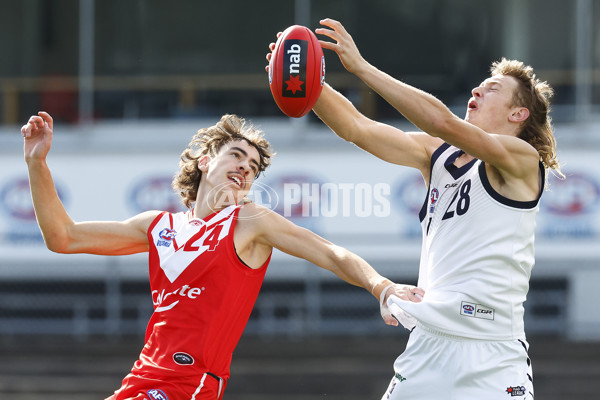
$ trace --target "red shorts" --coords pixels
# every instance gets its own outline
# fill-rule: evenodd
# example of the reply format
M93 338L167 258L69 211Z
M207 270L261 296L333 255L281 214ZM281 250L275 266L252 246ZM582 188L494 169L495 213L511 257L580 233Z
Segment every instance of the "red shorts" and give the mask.
M175 382L148 378L130 374L125 377L121 388L104 400L214 400L221 400L226 385L226 381L210 373L205 373L195 380L190 380Z

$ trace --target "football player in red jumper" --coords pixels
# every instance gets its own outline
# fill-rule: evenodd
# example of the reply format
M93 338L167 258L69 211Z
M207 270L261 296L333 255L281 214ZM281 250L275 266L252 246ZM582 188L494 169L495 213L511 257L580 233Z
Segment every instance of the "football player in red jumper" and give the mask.
M24 139L24 154L28 169L33 202L38 222L47 247L57 253L87 253L103 255L120 255L149 252L149 273L154 311L147 328L143 350L120 388L108 399L164 400L221 399L229 376L232 354L245 327L258 294L274 247L331 271L347 282L365 288L377 298L392 284L358 256L291 222L269 209L245 200L255 178L269 166L272 153L269 144L260 131L236 115L226 115L214 126L199 130L181 156L180 170L172 184L188 208L188 212L172 213L156 210L143 212L124 221L95 222L77 222L72 220L61 203L46 161L53 137L53 120L48 113L38 112L20 129ZM395 285L393 291L407 300L418 301L424 293L421 289L407 285ZM383 318L388 324L397 325L395 318L386 313Z

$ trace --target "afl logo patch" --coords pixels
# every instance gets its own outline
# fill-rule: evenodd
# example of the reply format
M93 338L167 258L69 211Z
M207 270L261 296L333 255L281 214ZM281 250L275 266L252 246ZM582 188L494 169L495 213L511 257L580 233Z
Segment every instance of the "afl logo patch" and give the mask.
M168 400L168 398L164 392L162 390L158 389L151 389L147 391L147 394L151 400Z
M439 191L435 188L434 187L431 191L430 198L431 204L434 205L437 201L439 197Z
M186 353L180 352L173 354L173 359L177 364L184 365L191 365L195 362L194 361L193 357Z
M167 228L165 228L159 233L159 237L164 240L168 241L172 241L172 240L177 234L177 232L175 230Z
M473 305L469 304L462 304L463 314L472 315L475 310L475 308Z

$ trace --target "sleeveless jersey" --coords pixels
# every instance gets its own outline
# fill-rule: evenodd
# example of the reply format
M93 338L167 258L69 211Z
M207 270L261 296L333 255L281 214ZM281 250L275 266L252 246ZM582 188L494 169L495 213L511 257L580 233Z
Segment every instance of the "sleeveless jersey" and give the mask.
M260 269L251 269L240 260L235 250L233 241L235 226L241 206L232 205L203 219L194 218L191 212L174 214L163 212L153 221L148 230L150 283L154 310L146 331L146 344L132 370L132 374L161 379L195 380L207 371L226 380L230 374L229 369L233 351L239 340L249 318L263 281L270 257Z
M507 199L493 189L486 174L485 164L476 158L458 169L453 163L463 152L448 144L444 144L432 154L430 180L427 197L419 215L422 228L422 249L418 285L426 291L422 303L401 302L400 307L415 317L420 323L449 334L478 339L507 340L524 337L524 304L529 287L530 274L534 264L534 242L535 220L539 207L538 203L544 184L544 171L540 162L541 188L537 200L524 202Z

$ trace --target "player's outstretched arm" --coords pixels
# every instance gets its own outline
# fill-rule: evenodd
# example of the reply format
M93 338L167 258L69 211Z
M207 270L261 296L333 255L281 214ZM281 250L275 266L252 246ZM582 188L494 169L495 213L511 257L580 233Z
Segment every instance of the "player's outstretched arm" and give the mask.
M351 142L368 152L385 161L392 163L419 169L425 176L429 176L430 159L432 154L442 143L440 139L432 137L421 132L405 132L395 127L372 120L359 112L349 100L326 83L318 100L313 109L316 115L334 132L343 139Z
M394 127L371 120L358 111L350 101L326 83L313 110L320 119L335 133L344 140L351 142L374 155L388 162L418 168L423 172L424 176L428 176L429 161L431 154L442 142L420 132L407 133ZM268 45L271 53L267 53L266 58L269 62L276 44L273 42ZM264 68L268 71L269 65ZM277 38L283 33L279 32Z
M336 52L347 70L354 74L374 90L418 128L429 135L440 139L463 150L467 153L496 167L504 177L515 177L519 179L528 171L537 171L538 156L532 146L519 139L505 135L494 135L456 116L439 100L430 94L396 79L368 63L360 54L351 36L340 22L330 19L324 19L320 23L330 29L321 28L316 30L316 34L325 35L336 42L320 41L322 47Z
M348 283L364 288L379 301L382 291L393 283L388 279L382 276L362 258L344 248L330 242L309 230L298 226L273 211L265 212L254 221L255 241L267 246L276 248L286 253L306 260L322 268L329 270ZM418 302L422 300L413 293L422 293L421 289L415 287L416 291L407 290L413 294L410 300ZM397 321L391 317L383 319L390 325L397 325Z
M373 89L417 127L430 135L445 139L441 126L447 119L455 117L446 106L433 96L425 92L404 83L394 78L373 66L362 57L352 37L339 21L327 18L319 22L327 28L319 28L314 31L333 40L334 42L319 40L322 47L336 52L345 68L350 72L354 74Z
M148 241L146 231L152 220L159 213L155 211L144 213L123 222L74 222L66 211L57 194L51 173L46 161L46 157L51 147L53 132L53 118L47 113L41 112L31 117L21 129L21 133L24 138L24 155L28 169L32 199L37 220L47 247L54 252L65 253L88 253L109 255L126 254L131 254L148 250Z

